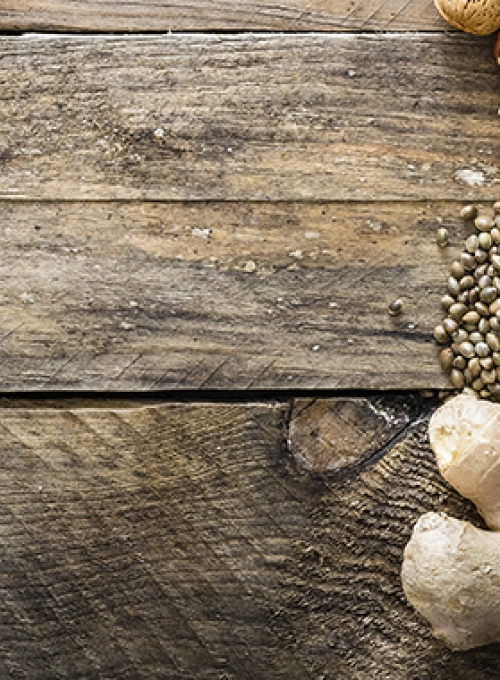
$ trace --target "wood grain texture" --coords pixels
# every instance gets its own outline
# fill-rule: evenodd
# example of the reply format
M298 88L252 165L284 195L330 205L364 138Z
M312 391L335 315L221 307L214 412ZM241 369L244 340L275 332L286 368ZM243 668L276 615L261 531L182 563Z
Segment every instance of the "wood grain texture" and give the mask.
M459 217L459 203L298 204L264 204L44 203L0 202L1 289L0 294L0 391L61 390L121 391L259 389L388 389L441 388L449 386L447 377L440 372L432 330L442 316L440 300L445 291L449 264L459 255L469 229ZM450 247L441 250L435 243L436 228L443 224L449 229ZM389 317L387 307L396 298L403 298L404 310L400 317Z
M498 97L500 73L491 55L493 39L461 35L338 35L182 36L55 38L29 36L0 40L0 82L4 83L0 105L0 197L38 199L266 200L359 200L494 199L498 197L500 138L498 134Z
M131 32L138 31L164 32L169 31L246 30L301 31L348 31L352 30L371 31L375 30L406 31L441 31L451 29L441 18L430 0L283 0L279 3L249 1L244 3L232 3L225 0L195 0L179 3L161 1L91 0L86 2L61 0L3 0L0 9L0 30L45 31Z
M399 576L403 548L419 514L430 509L444 510L457 517L478 517L439 477L426 441L426 417L407 426L406 436L378 462L341 480L321 480L297 473L285 447L289 404L169 405L140 409L1 410L0 415L0 535L1 539L0 672L3 677L48 679L69 678L140 678L252 680L256 678L370 680L375 677L422 680L480 680L497 677L500 645L460 654L450 653L430 635L429 626L405 603Z

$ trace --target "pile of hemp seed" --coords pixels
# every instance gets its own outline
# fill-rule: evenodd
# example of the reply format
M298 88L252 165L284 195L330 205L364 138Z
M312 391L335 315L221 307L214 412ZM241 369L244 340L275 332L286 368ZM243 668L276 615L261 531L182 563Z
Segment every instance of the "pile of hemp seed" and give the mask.
M464 250L459 259L451 263L448 284L448 293L440 300L447 316L434 330L434 338L441 345L447 345L440 351L439 358L442 369L450 374L451 383L456 388L471 387L483 398L500 399L500 200L493 205L493 210L478 209L476 205L466 205L461 212L461 217L467 221L473 221L477 231L466 239ZM436 239L439 246L447 245L448 237L446 229L439 229Z

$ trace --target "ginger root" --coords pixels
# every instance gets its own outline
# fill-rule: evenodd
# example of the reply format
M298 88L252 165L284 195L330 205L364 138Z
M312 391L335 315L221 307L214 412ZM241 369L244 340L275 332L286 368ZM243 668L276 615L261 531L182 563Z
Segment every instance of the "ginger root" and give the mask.
M402 572L403 588L409 602L432 624L434 635L456 650L464 650L494 642L500 642L500 531L483 531L466 522L450 518L442 513L427 513L418 520L409 543L405 548ZM429 424L429 437L442 476L462 495L472 500L490 528L500 530L500 404L479 399L474 391L465 389L462 394L449 400L434 413Z
M434 634L455 650L465 650L478 646L500 641L500 533L483 531L466 522L451 518L442 513L427 513L418 520L410 541L405 548L402 575L403 588L408 600L432 625Z
M439 469L442 475L460 494L473 502L489 527L500 531L500 404L479 399L472 390L467 390L458 396L448 401L436 411L430 421L429 430L430 443L435 453Z

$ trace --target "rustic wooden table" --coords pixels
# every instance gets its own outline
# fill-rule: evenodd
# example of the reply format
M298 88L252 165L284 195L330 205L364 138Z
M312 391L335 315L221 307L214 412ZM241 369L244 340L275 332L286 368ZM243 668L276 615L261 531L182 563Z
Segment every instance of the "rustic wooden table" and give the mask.
M0 0L0 372L0 678L91 678L400 680L499 679L500 645L454 654L431 636L428 625L406 604L399 578L403 547L419 514L435 509L479 521L472 508L439 478L426 437L427 422L448 382L440 372L430 331L438 320L448 264L460 249L467 230L458 215L464 201L488 202L500 198L499 72L492 58L493 40L451 32L428 1L299 0L230 2L213 0L172 3L165 0ZM450 230L451 246L440 250L433 239L439 224ZM386 306L397 297L404 300L403 314L390 318Z

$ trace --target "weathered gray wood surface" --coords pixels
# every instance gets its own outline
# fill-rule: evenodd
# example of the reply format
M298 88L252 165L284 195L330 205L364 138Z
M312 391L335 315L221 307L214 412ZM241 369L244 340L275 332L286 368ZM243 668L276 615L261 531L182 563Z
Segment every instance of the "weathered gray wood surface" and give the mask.
M0 202L0 329L0 392L69 389L83 390L290 389L397 389L446 387L449 381L440 371L432 330L442 315L440 300L446 289L447 267L460 252L471 226L460 220L458 203L294 204L199 203L195 204L111 203L28 203ZM442 250L435 243L436 228L446 225L452 242ZM389 317L387 307L396 297L404 300L404 310L400 317Z
M195 0L179 3L149 0L131 2L127 0L93 0L68 2L64 0L3 0L0 9L0 30L45 31L88 31L92 32L143 31L163 32L167 31L248 30L302 31L397 30L429 31L451 29L440 17L431 0L283 0L279 3L250 0L244 3L236 3L225 0Z
M491 58L492 39L437 35L69 37L14 37L0 39L0 393L0 677L33 679L80 678L199 680L302 679L479 680L498 677L499 646L453 655L431 637L428 626L405 603L399 577L403 547L419 514L430 509L479 520L439 477L426 441L427 418L435 403L408 394L248 404L150 404L156 390L348 388L396 389L444 387L431 338L448 265L465 235L457 201L499 199L498 75ZM0 5L0 30L102 31L233 30L326 31L445 30L431 1L285 0L281 3L165 2L5 0ZM101 391L84 399L28 398L31 390ZM147 409L130 398L106 403L102 393L111 390L150 393ZM449 227L453 244L443 252L431 241L439 224ZM385 308L396 297L404 298L404 315L389 319Z
M407 426L379 462L375 456L338 478L301 475L286 448L290 404L165 405L140 409L1 409L0 414L0 461L1 623L0 674L6 678L194 678L371 680L375 677L432 680L496 678L500 656L499 645L454 655L432 638L427 625L404 601L399 575L403 547L419 514L430 509L442 509L457 517L476 517L439 477L426 442L426 417L433 404L407 396L406 407L399 396L393 408L406 410Z
M500 75L491 54L492 40L463 35L336 35L182 36L55 38L27 36L0 40L0 80L3 84L0 105L0 197L38 199L266 200L361 200L494 199L498 197L500 138L498 134L498 98Z

